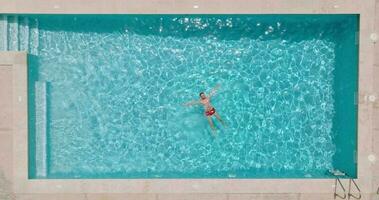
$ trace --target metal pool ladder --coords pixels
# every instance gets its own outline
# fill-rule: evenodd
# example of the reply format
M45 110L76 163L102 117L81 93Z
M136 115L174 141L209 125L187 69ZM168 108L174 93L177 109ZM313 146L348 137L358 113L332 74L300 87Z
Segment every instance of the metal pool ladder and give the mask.
M350 177L349 182L349 188L348 195L348 199L352 198L351 197L355 199L361 199L362 195L361 197L361 191L357 184L354 180L355 179L351 179ZM351 192L351 183L353 183L358 192L358 196L356 196L352 193Z
M333 171L329 172L334 176L335 176L334 193L334 199L337 199L337 197L341 199L346 199L346 196L348 200L353 199L361 199L361 191L359 187L355 181L344 173L337 170L338 171ZM343 177L349 177L349 185L347 195L346 194L346 190L341 181L341 180L339 179ZM358 191L358 195L353 194L352 191L352 184L350 183L353 183L353 185L356 189ZM342 189L343 193L343 195L337 193L337 188L338 186ZM379 193L379 189L378 187L378 191Z
M344 187L339 178L339 177L336 176L334 187L334 199L338 199L336 198L338 197L342 199L346 199L346 191ZM343 191L343 196L341 196L341 195L337 193L337 186L339 185Z

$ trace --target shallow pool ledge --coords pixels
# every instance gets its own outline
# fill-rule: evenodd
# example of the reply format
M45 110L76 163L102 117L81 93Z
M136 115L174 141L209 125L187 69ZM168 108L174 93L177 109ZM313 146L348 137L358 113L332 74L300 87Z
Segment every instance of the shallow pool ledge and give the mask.
M8 82L2 81L2 87L9 88L9 95L1 98L6 102L9 102L10 109L6 116L8 123L10 136L9 145L12 146L11 151L6 153L11 157L9 160L0 160L3 165L11 168L13 172L10 181L13 185L24 184L28 177L27 153L28 155L27 146L27 129L28 125L27 118L27 53L25 52L7 51L9 52L0 52L0 68L6 67L8 71L7 75L2 73L2 76L9 76L0 78ZM5 177L10 177L9 175L5 174Z

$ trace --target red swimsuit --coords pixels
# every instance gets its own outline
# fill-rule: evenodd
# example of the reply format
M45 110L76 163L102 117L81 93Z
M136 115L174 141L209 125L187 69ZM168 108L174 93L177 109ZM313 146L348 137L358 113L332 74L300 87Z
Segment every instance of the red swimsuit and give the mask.
M205 114L207 116L211 116L216 112L215 108L213 108L211 109L206 111Z

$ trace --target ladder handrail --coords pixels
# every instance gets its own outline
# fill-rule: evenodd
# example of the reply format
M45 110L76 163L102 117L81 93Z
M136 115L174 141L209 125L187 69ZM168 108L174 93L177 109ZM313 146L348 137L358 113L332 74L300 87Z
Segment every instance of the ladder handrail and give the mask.
M348 198L349 200L351 196L352 197L355 199L361 199L362 195L361 196L361 191L360 189L354 180L355 179L349 179L349 189L348 194ZM360 195L356 196L355 195L351 193L351 183L352 181L355 186L359 193L358 194Z
M346 199L346 191L343 185L338 177L337 176L335 180L334 191L334 199L336 199L338 197L342 199ZM341 187L343 191L343 196L342 196L338 194L337 193L337 184L338 182Z

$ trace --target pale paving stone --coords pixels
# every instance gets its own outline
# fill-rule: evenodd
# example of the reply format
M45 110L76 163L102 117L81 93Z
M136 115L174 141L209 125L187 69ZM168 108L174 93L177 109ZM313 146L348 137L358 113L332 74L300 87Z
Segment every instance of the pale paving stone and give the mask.
M374 106L373 113L373 127L374 131L379 131L379 89L378 89L377 88L377 92L375 92L378 99L374 104L373 108ZM375 140L379 141L379 137L378 135L374 135L374 141L375 143ZM374 143L374 148L375 148L375 144ZM379 73L379 70L378 71ZM379 84L379 81L378 82ZM379 85L378 87L379 88Z
M311 13L315 12L334 13L355 13L356 10L363 10L374 6L372 2L376 0L366 0L358 4L353 0L336 0L332 1L320 0L305 0L301 1L287 0L234 0L213 1L207 0L143 0L130 0L126 1L116 0L95 0L91 1L85 0L68 1L64 0L56 0L52 1L40 0L27 1L21 0L15 0L11 1L1 0L2 4L0 8L0 13L89 13L133 13L137 14L158 13L181 13L185 14L198 13ZM195 9L191 6L195 3L203 7ZM371 7L363 7L367 4ZM374 8L369 9L374 11Z
M227 195L225 194L158 194L157 199L158 200L227 200Z
M374 65L375 67L379 67L379 46L378 42L379 42L378 40L374 45L374 50L375 56ZM375 27L376 27L375 33L379 35L379 9L377 9L376 12L377 14L376 19L376 23Z
M372 179L373 189L373 193L377 192L377 191L379 187L379 131L378 129L373 131L374 134L373 149L374 152L373 152L376 157L376 161L373 164L373 175ZM379 200L379 193L378 195L378 200ZM376 113L379 114L379 112ZM376 118L379 119L379 117ZM375 122L378 123L379 123L379 122Z
M300 194L300 199L298 200L330 200L334 198L334 195L332 194Z
M16 200L86 200L86 198L84 194L16 194Z
M231 194L228 196L228 200L262 200L261 194Z
M15 64L19 64L23 65L27 64L27 56L26 52L17 52L17 54L16 52L14 56L13 60L14 59L13 63Z
M7 180L11 180L12 178L12 155L13 157L12 148L13 144L12 143L12 136L11 132L8 132L8 134L0 134L0 169L4 176Z
M12 126L12 66L4 66L0 65L0 131L4 131L11 130Z
M3 200L14 200L14 196L12 190L11 192L12 185L11 187L11 182L5 177L3 172L0 168L0 199Z
M378 99L379 93L379 62L378 64L377 62L378 66L374 67L373 72L374 76L373 80L373 84L374 92ZM376 58L379 58L379 44L378 46L378 51L377 49L378 54L377 54ZM377 102L376 107L378 109L379 109L379 105Z
M85 200L154 200L156 199L156 195L154 194L87 194L87 199Z
M377 173L373 178L373 188L372 189L373 193L377 193L379 190L379 176ZM379 198L379 193L378 196Z
M13 63L13 58L12 53L11 53L7 51L0 51L0 65L11 64Z
M379 200L379 195L371 194L362 194L362 196L360 200ZM352 200L354 200L354 198L349 198Z
M373 125L374 123L373 138L373 142L372 146L373 152L372 152L376 158L376 159L372 164L372 192L375 193L376 193L379 187L379 124L379 106L376 108L374 108ZM379 200L379 195L378 193L377 198Z
M261 197L262 200L299 200L299 194L262 194Z
M229 194L229 196L228 200L299 200L299 194Z

